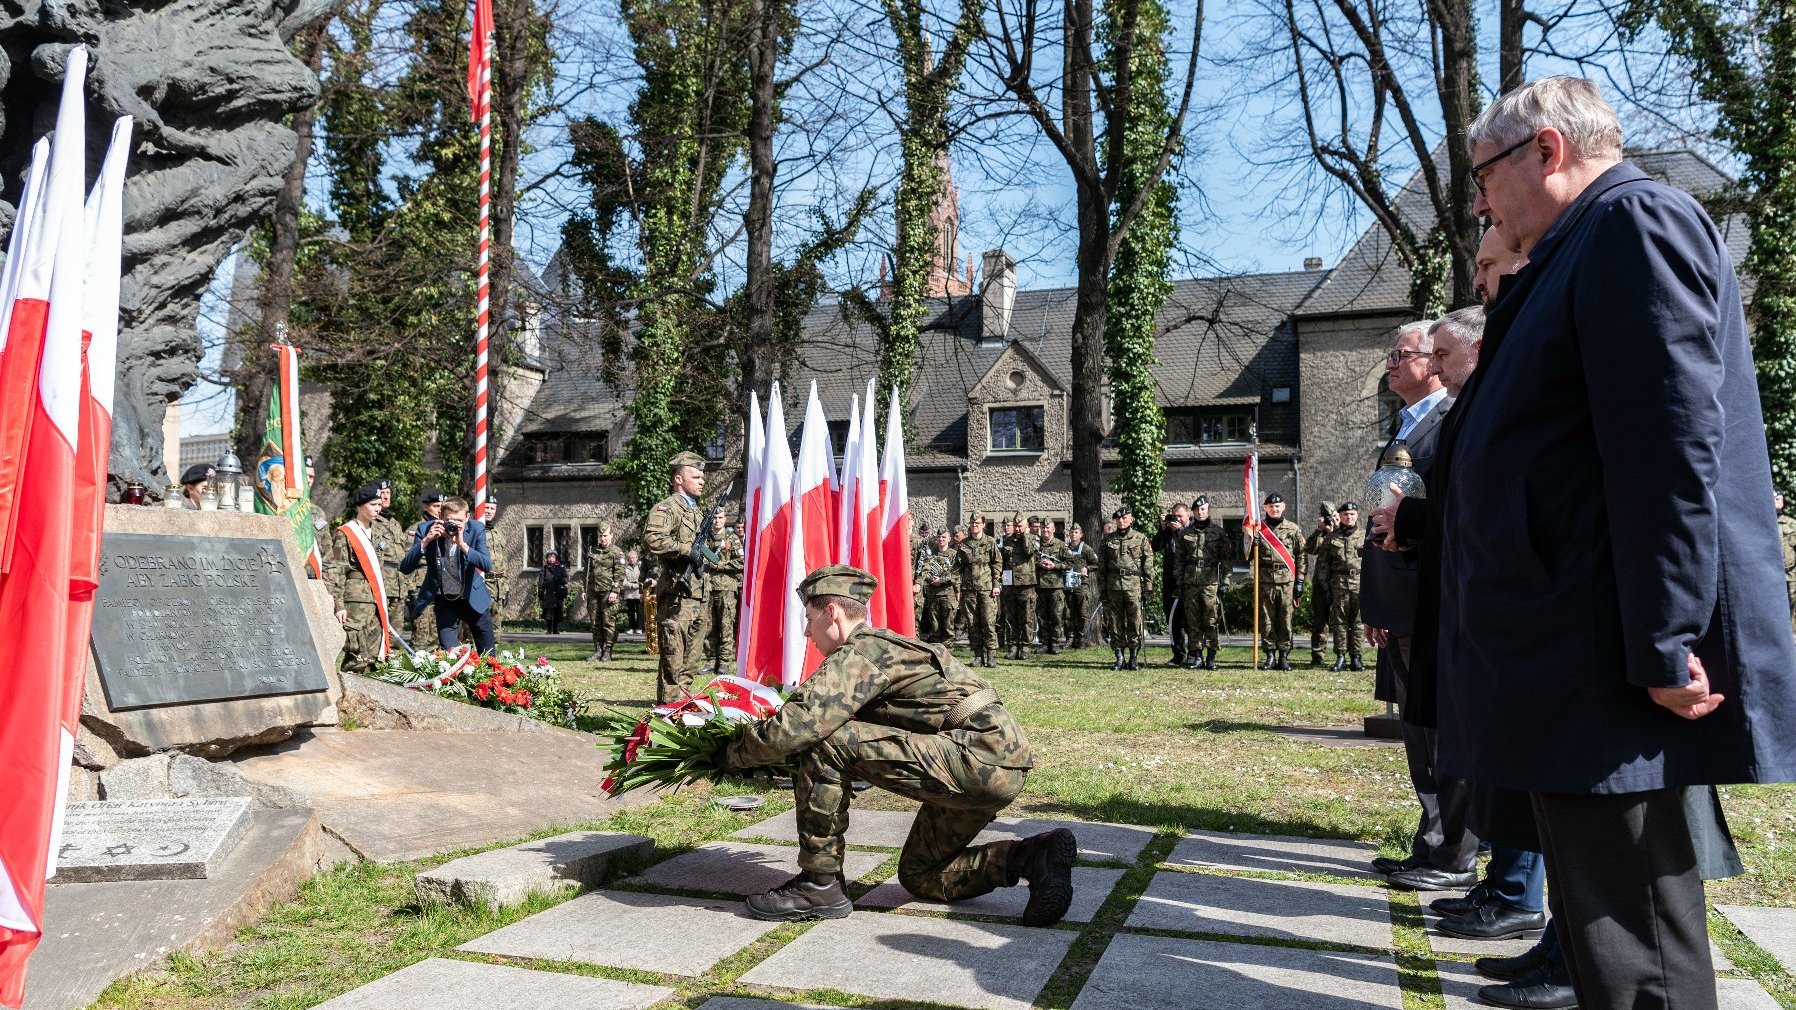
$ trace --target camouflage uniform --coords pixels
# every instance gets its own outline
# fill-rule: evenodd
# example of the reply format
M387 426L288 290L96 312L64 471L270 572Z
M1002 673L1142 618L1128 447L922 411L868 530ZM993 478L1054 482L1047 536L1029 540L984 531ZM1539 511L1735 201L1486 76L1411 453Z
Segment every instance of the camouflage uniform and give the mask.
M1312 665L1322 665L1324 639L1328 629L1333 600L1322 556L1323 543L1333 530L1315 529L1305 539L1305 552L1310 572L1308 583L1310 590L1312 625L1311 637ZM1334 508L1331 502L1323 502L1322 506L1332 515ZM1337 651L1340 645L1336 642Z
M1099 554L1099 578L1105 598L1109 642L1118 655L1115 668L1122 669L1124 649L1130 653L1130 666L1139 666L1138 652L1143 644L1143 623L1142 594L1152 576L1152 548L1150 539L1132 524L1127 530L1119 529L1105 535Z
M1201 661L1205 668L1214 669L1215 652L1220 646L1221 613L1220 592L1226 588L1227 574L1226 567L1231 555L1230 539L1219 522L1207 519L1193 521L1182 531L1177 552L1177 561L1181 569L1182 603L1188 653L1186 666L1196 669L1200 661L1199 652L1204 651Z
M390 624L397 624L401 613L407 610L405 585L412 577L399 572L399 565L409 551L413 540L397 520L385 515L377 515L373 522L369 536L381 565L387 600L387 609Z
M919 565L916 582L924 596L923 622L919 624L919 639L934 643L952 643L954 637L952 622L959 589L957 556L953 550L942 552L932 552L923 556Z
M1292 647L1291 619L1293 606L1294 575L1279 556L1262 541L1258 548L1258 563L1260 587L1259 605L1261 614L1260 628L1261 646L1270 656L1273 651L1288 653ZM1266 528L1271 535L1281 542L1299 564L1303 547L1303 535L1297 524L1282 516L1278 521L1266 520Z
M650 512L644 526L644 548L661 563L654 592L659 656L657 699L662 703L676 701L689 692L701 663L701 650L706 621L704 577L694 570L691 554L704 518L696 502L677 492L656 505Z
M625 557L624 552L614 544L608 547L599 546L588 552L584 561L583 581L592 627L592 639L595 658L609 660L616 641L616 619L622 603ZM607 597L612 593L618 593L620 598L616 603L608 602Z
M1064 635L1065 570L1070 560L1065 541L1049 535L1041 541L1036 569L1038 610L1040 622L1040 637L1046 653L1057 654ZM1043 567L1041 561L1052 561L1053 567Z
M988 535L968 535L957 551L959 583L968 617L967 628L968 640L976 662L991 665L996 648L996 635L992 589L1000 581L1001 557L997 544Z
M490 612L495 643L501 641L505 601L507 597L509 581L509 556L506 549L505 537L500 532L496 523L486 524L487 550L491 567L486 574L486 580L492 599Z
M1360 621L1359 590L1362 555L1366 537L1364 529L1357 525L1351 527L1340 526L1322 543L1322 568L1327 576L1332 600L1329 623L1336 659L1334 670L1342 669L1345 657L1350 657L1352 670L1362 669L1363 634Z
M1004 840L969 848L969 844L1020 792L1034 757L1024 733L987 683L943 648L863 625L797 689L777 715L749 726L728 749L728 761L736 767L753 767L796 755L798 766L793 778L800 849L799 866L807 872L832 875L841 873L853 780L860 779L922 803L899 858L898 880L912 894L932 900L952 901L974 897L1019 882L1010 855L1020 841Z
M735 668L736 642L736 626L739 616L740 593L745 560L742 540L734 530L727 529L719 536L707 536L707 542L718 556L718 561L707 569L708 630L705 639L705 661L714 664L718 673L733 673Z
M1796 519L1779 513L1777 521L1782 545L1787 591L1790 600L1792 615L1792 627L1796 630Z
M1097 559L1096 549L1089 542L1082 539L1077 545L1067 543L1067 586L1064 591L1066 611L1066 624L1071 637L1071 648L1083 648L1085 644L1085 631L1090 618L1091 570Z
M1022 658L1027 655L1034 635L1036 592L1036 561L1039 551L1038 539L1025 528L1006 539L1003 545L1005 567L1011 570L1012 584L1003 592L1007 604L1003 618L1008 626L1009 655L1015 658Z
M341 670L364 675L371 674L378 662L382 633L373 585L363 572L350 545L349 534L339 526L331 531L325 570L325 580L336 609L348 613L343 628L346 635L340 666ZM369 541L376 539L371 531Z

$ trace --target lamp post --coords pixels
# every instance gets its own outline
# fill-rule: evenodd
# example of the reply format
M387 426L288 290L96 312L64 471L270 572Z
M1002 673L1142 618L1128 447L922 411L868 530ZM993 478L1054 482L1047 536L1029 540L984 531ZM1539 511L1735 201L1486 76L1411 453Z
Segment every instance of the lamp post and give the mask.
M238 457L228 449L215 465L214 486L217 496L220 510L240 510L241 506L239 492L243 470Z

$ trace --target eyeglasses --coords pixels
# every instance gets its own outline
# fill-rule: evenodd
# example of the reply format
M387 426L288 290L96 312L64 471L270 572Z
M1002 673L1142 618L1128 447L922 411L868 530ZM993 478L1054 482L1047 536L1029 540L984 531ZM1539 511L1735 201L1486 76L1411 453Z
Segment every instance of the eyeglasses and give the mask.
M1409 357L1427 356L1429 352L1424 352L1417 350L1393 350L1387 357L1387 364L1394 367L1400 365Z
M1483 177L1487 170L1499 161L1530 144L1538 137L1539 131L1514 144L1495 155L1476 164L1472 168L1470 174L1476 188L1481 195L1485 195L1486 191Z

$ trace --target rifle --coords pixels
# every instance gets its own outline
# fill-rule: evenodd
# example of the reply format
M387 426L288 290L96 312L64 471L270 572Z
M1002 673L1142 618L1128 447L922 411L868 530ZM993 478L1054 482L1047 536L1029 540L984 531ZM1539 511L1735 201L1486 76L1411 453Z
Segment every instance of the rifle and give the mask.
M719 563L720 558L707 542L711 527L716 518L724 514L725 507L734 488L733 480L716 500L701 524L688 556L689 564L677 580L691 592L694 579L702 579L709 569Z

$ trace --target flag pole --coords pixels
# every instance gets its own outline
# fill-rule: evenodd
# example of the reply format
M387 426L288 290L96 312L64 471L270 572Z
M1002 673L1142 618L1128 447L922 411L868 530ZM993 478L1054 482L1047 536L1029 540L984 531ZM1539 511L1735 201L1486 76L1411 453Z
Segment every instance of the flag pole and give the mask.
M489 297L490 270L491 86L493 51L493 34L486 29L481 45L481 53L478 96L480 173L479 178L479 217L476 345L474 411L474 510L477 515L487 499L488 388L490 308ZM473 30L481 33L484 27L477 16Z

